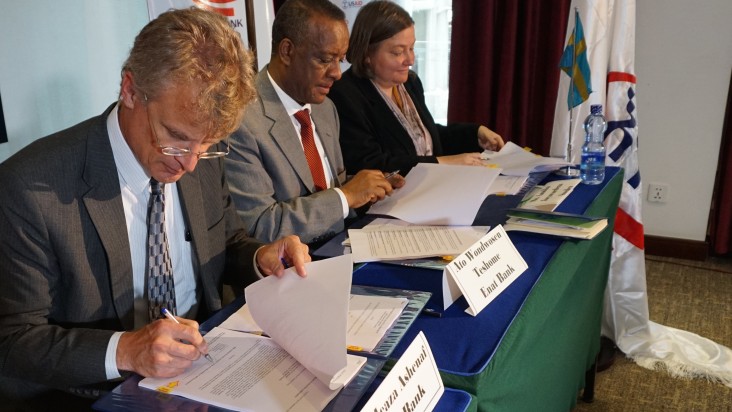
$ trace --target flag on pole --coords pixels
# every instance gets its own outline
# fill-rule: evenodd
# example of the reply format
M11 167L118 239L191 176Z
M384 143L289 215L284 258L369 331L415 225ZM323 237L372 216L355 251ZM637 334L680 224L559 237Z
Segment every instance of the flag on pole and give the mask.
M574 29L568 40L567 44L560 61L560 67L570 78L571 83L568 95L567 102L569 110L579 105L583 102L587 100L592 92L591 85L591 76L590 67L587 58L587 46L585 40L583 27L578 11L575 9L575 24Z
M703 377L732 387L732 350L698 335L652 322L649 318L646 282L643 227L641 219L642 189L638 157L638 131L636 93L636 78L634 70L635 42L635 0L572 0L588 29L583 34L590 50L588 62L593 74L606 80L605 87L597 87L590 100L604 105L608 127L605 133L606 165L623 167L625 179L616 216L612 245L610 268L604 306L602 334L613 339L621 351L640 365L650 369L662 369L677 377ZM567 145L569 112L565 109L562 91L569 89L568 80L560 78L560 93L556 103L551 153L561 150ZM581 128L571 138L578 143L583 139Z

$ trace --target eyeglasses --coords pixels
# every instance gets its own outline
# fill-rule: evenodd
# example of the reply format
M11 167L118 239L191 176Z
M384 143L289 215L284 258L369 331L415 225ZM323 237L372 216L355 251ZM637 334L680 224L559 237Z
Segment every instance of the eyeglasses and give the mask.
M194 155L198 157L198 159L211 159L218 158L226 156L230 153L230 148L228 138L226 140L227 146L225 151L213 151L199 152L193 153L190 149L186 148L181 148L173 146L165 146L161 145L158 138L158 144L161 150L164 155L180 157L183 156Z
M174 146L163 146L160 142L159 138L150 118L148 100L147 95L144 96L147 116L150 127L154 134L158 145L161 150L162 154L169 156L181 157L185 156L194 155L199 159L212 159L227 156L230 152L230 146L228 136L226 139L226 151L219 151L193 152L188 148L182 148Z

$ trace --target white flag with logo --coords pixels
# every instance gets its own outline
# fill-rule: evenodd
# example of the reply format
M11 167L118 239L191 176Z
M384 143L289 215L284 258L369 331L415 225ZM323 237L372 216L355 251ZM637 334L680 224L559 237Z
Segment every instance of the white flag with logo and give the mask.
M162 13L171 9L180 9L192 7L196 7L215 12L227 17L231 26L239 33L245 45L256 52L258 69L262 68L269 61L271 48L271 28L274 17L273 0L257 0L253 2L253 9L254 15L251 21L254 28L254 39L249 38L247 27L246 0L147 0L149 17L151 21ZM249 43L253 40L254 44Z
M666 370L675 376L708 378L732 387L732 350L698 335L658 324L649 320L646 283L643 227L641 220L642 189L638 161L638 132L636 102L636 79L634 69L635 43L635 0L573 0L568 28L568 36L573 27L575 6L579 11L583 25L593 83L590 98L575 110L573 121L574 125L570 125L566 101L569 81L568 76L561 76L558 97L556 102L551 155L564 156L570 129L574 148L580 148L584 138L582 124L591 104L602 104L609 124L604 138L607 150L606 165L624 167L625 178L615 222L610 270L606 292L602 327L604 335L613 338L618 347L641 366ZM575 151L571 159L577 164L579 151Z

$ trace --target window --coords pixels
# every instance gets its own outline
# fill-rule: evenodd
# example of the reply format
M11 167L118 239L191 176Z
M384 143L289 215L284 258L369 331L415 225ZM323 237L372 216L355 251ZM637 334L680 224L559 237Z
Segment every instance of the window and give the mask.
M397 3L410 13L415 23L416 42L415 47L415 62L413 69L419 76L425 89L425 97L426 103L433 117L437 123L446 124L449 89L449 65L452 13L452 0L396 0Z
M418 74L424 86L426 104L435 121L442 124L446 124L449 87L449 65L452 13L452 0L392 0L410 13L415 23L416 42L415 47L415 63L412 69ZM343 8L350 29L359 9L369 1L365 0L349 1L330 0L335 4ZM340 65L343 72L351 65L345 62Z

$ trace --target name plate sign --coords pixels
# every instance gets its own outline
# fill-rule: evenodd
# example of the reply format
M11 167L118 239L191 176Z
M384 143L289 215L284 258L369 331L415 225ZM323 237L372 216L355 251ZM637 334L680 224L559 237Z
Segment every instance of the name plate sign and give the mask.
M526 270L528 266L513 244L503 228L499 225L448 264L445 269L467 300L469 307L466 311L474 317Z
M423 332L420 332L415 338L362 409L361 412L388 412L392 411L407 412L413 412L432 411L444 392L444 385L442 381L431 350Z

